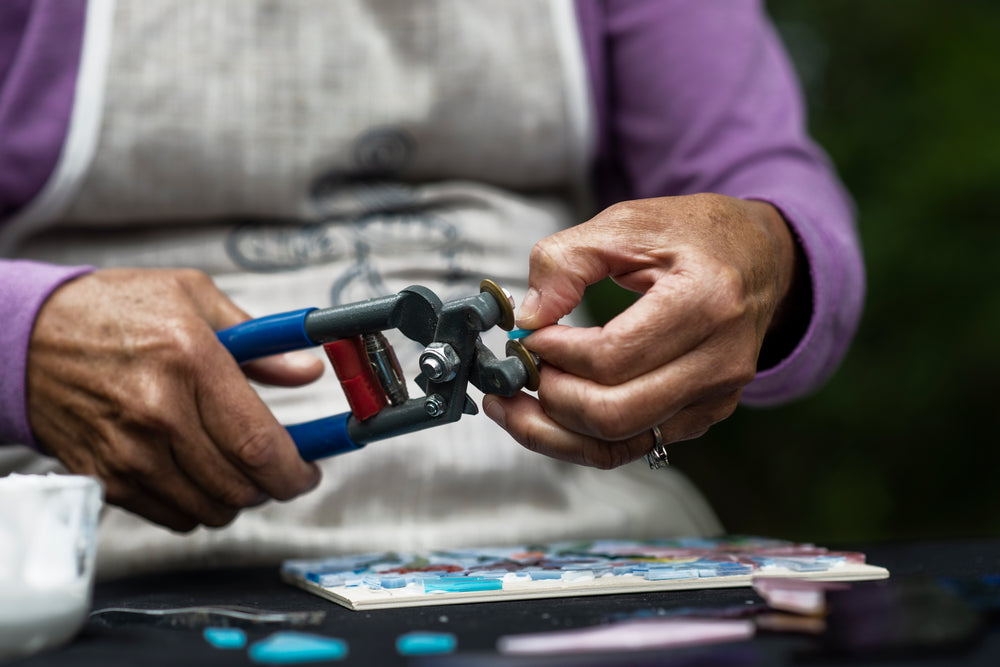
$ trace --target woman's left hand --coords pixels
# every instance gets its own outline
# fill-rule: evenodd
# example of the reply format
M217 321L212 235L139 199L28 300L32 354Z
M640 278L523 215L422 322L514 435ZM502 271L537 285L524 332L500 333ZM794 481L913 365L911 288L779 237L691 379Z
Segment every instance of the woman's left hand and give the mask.
M659 427L664 444L696 438L734 411L744 386L754 378L761 346L780 302L789 294L795 267L795 243L785 221L771 204L708 194L631 201L614 205L587 222L545 238L536 245L530 256L529 290L518 313L518 327L538 330L521 341L543 360L537 399L525 392L510 398L486 396L483 410L526 448L561 460L608 469L639 459L653 447L652 427ZM603 327L575 328L555 324L579 304L586 287L608 276L642 297Z

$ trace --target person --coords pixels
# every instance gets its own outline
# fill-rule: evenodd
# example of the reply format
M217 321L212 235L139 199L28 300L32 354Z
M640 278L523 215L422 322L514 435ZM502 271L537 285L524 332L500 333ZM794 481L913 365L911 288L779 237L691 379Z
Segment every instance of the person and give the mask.
M697 438L742 402L764 406L804 396L827 380L845 353L862 309L864 274L851 203L824 154L808 136L794 73L760 2L718 3L699 0L527 1L516 3L234 0L19 0L0 7L0 260L1 456L3 471L58 470L98 476L110 505L102 520L99 565L103 577L165 567L257 562L351 551L623 537L715 534L723 530L704 498L673 468L652 471L643 458L654 446ZM481 277L491 277L515 294L525 344L543 360L538 394L481 397L485 415L369 445L359 452L306 464L282 426L347 409L335 379L312 352L294 352L238 367L214 334L251 316L358 301L422 283L445 299L476 293ZM608 276L642 297L603 327L588 326L578 307L586 287ZM394 340L405 369L412 369L418 348Z

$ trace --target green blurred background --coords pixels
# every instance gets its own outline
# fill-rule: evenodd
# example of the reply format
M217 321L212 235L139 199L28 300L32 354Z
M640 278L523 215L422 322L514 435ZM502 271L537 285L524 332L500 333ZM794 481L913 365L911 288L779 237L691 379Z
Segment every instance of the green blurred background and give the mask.
M868 274L868 301L859 334L843 365L821 392L782 408L741 409L699 440L671 447L671 462L689 474L708 495L729 531L824 542L1000 535L1000 436L996 390L1000 375L1000 92L1000 1L941 1L770 0L767 5L798 69L809 102L811 131L832 157L857 203Z

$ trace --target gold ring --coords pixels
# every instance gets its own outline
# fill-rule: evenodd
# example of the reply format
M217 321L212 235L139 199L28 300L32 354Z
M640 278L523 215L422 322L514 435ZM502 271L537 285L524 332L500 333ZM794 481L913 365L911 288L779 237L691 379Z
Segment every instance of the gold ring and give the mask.
M654 439L654 443L652 447L645 456L647 462L651 469L655 470L669 465L667 450L662 438L662 434L659 427L655 425L651 429Z

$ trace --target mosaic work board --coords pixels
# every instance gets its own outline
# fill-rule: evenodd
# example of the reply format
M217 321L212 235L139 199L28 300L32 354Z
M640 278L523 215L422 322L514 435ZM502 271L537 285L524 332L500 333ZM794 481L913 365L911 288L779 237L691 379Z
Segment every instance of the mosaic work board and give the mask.
M813 545L758 537L729 537L720 539L676 539L652 541L611 540L508 547L440 550L421 553L382 552L317 559L298 559L284 562L280 571L284 580L353 610L674 590L750 586L754 576L777 576L834 581L855 581L888 578L888 570L866 563L863 553L834 551Z

